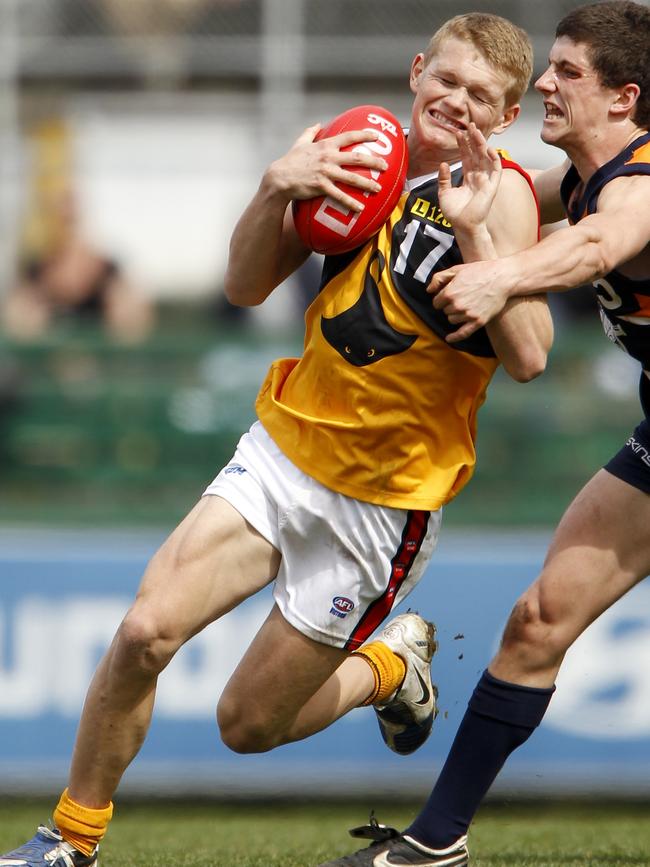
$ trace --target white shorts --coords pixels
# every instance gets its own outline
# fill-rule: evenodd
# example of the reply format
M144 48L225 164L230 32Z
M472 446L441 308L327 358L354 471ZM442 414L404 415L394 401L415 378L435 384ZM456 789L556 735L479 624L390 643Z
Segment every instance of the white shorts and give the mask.
M230 502L251 525L281 553L282 558L274 587L274 598L285 619L303 634L321 643L353 650L365 642L396 605L402 601L419 581L436 545L441 521L441 509L434 512L388 508L350 498L328 489L297 468L274 443L260 423L256 422L240 440L232 460L207 488L204 495L218 495Z

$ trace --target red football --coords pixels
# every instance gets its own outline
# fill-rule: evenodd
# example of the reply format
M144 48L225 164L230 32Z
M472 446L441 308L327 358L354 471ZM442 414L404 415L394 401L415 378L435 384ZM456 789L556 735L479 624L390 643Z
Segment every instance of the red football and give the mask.
M398 201L403 189L408 163L406 139L401 126L393 114L384 108L374 105L362 105L348 110L338 116L319 132L317 139L333 136L345 131L369 129L378 131L377 141L362 142L345 147L343 151L364 151L379 154L388 164L388 168L380 173L355 166L352 170L363 176L376 178L383 187L378 193L369 193L345 183L338 184L339 188L365 205L362 212L351 211L328 197L321 196L307 200L293 201L293 216L297 232L305 245L316 252L332 255L349 251L361 245L379 231Z

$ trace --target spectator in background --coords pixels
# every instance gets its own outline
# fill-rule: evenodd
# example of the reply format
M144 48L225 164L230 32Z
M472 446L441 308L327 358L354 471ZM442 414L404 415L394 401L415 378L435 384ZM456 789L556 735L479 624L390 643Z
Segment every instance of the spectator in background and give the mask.
M154 322L154 310L149 300L124 276L116 262L98 250L84 237L80 224L78 206L71 190L64 190L54 196L51 233L45 248L37 254L29 251L21 264L18 282L3 301L1 311L2 324L6 334L17 340L33 340L43 337L54 326L65 321L101 324L111 337L128 344L137 343L149 334Z
M151 36L152 32L164 34L183 32L196 15L209 4L206 0L137 0L102 0L102 6L109 20L118 31L129 36ZM228 0L229 3L237 0Z
M176 85L187 76L191 67L191 49L189 44L181 38L191 33L209 32L216 27L218 33L225 24L217 12L217 24L210 24L214 11L238 6L242 0L136 0L100 0L108 32L123 39L124 47L140 69L149 85ZM156 40L156 49L143 52L139 41L143 39Z

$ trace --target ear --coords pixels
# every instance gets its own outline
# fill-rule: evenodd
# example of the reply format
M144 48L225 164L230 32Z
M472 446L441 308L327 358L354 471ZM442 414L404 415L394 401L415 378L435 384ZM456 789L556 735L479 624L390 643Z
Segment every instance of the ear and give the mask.
M492 134L498 135L502 133L510 126L511 126L519 115L522 107L518 104L505 108L500 121L492 130Z
M416 93L421 76L424 69L424 56L422 53L418 53L413 60L410 73L410 88L413 93Z
M620 116L631 114L638 100L640 93L640 89L638 85L634 83L629 83L620 88L615 90L616 97L610 108L611 112L619 117L619 119L624 119Z

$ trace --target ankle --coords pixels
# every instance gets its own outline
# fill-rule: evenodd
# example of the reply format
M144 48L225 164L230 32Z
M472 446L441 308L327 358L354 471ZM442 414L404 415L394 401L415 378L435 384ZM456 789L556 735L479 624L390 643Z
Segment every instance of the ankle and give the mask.
M113 812L113 805L111 801L107 806L99 809L86 807L70 798L67 787L62 794L53 815L54 822L64 840L86 855L92 855L98 844L105 834Z
M406 666L402 658L393 652L387 645L380 641L376 641L364 645L351 655L364 659L371 669L374 677L374 688L362 705L383 704L400 687L406 674Z

